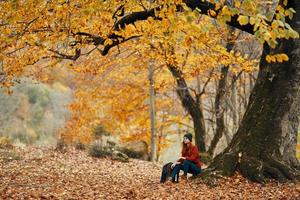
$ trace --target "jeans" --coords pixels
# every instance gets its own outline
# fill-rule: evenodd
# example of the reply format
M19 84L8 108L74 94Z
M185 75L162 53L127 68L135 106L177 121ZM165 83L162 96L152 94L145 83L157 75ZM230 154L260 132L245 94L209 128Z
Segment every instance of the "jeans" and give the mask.
M201 168L200 168L191 161L187 160L183 160L185 161L181 164L176 164L172 172L171 177L173 182L175 182L175 178L177 173L181 170L185 171L184 172L185 177L187 174L188 173L192 173L190 174L196 175L201 173Z

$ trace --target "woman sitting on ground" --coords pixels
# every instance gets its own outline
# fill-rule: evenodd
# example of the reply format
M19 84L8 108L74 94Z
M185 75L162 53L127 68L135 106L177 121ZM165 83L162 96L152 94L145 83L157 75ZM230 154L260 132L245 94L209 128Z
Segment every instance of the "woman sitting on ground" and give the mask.
M175 183L175 178L177 174L180 170L181 170L185 171L182 177L183 180L187 180L187 173L190 173L194 175L197 175L201 173L201 165L202 165L198 151L198 148L194 145L192 143L192 133L188 133L184 135L183 140L182 153L181 151L182 156L176 161L178 162L173 163L171 167L173 170L171 176L171 181Z

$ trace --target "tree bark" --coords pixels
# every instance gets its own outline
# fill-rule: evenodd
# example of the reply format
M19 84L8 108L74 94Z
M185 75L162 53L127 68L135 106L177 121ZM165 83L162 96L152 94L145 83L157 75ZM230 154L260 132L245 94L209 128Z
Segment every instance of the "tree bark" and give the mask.
M154 65L153 60L150 60L149 63L149 84L150 102L150 114L151 132L151 161L154 162L156 161L157 149L157 139L156 128L155 109L155 90L154 83L155 85L154 78Z
M219 80L216 98L215 99L215 105L216 125L216 132L211 142L208 152L212 157L213 155L217 144L221 138L224 134L225 129L224 116L224 110L225 110L224 106L226 87L226 83L228 71L228 66L222 66L221 73L221 79Z
M177 93L179 97L184 108L185 108L192 118L194 127L195 137L195 143L201 153L206 151L205 142L205 126L204 121L203 112L199 107L197 103L190 93L186 82L183 76L183 74L181 70L172 65L168 65L168 68L172 74L175 78L177 83Z
M238 117L237 104L238 101L237 96L237 91L235 83L232 83L231 88L231 105L233 106L230 106L231 111L232 115L233 123L233 132L236 132L238 128L239 121ZM236 78L236 75L233 75L233 79Z
M254 181L261 182L265 182L265 178L273 178L281 181L292 180L299 177L299 162L296 158L295 150L296 144L297 128L299 124L298 118L299 114L300 88L300 43L299 39L290 39L283 41L279 41L279 45L275 49L271 49L265 43L263 54L260 63L260 69L256 83L250 96L248 106L239 128L231 142L224 152L220 154L215 158L208 171L218 171L224 175L232 175L235 170L239 170L244 176ZM267 54L273 54L286 52L290 58L288 62L272 64L266 62L265 58ZM291 24L300 33L300 4L293 0L289 0L288 7L292 7L297 11Z
M215 100L215 105L216 125L216 132L211 142L208 152L212 157L213 155L216 147L219 141L225 133L226 129L225 128L224 115L225 107L225 103L227 80L229 66L222 66L221 73L221 79L219 80L217 92ZM232 41L228 41L226 45L226 48L229 53L233 48L234 44L232 38ZM230 38L234 30L231 30L229 34L231 35L229 36Z
M203 132L204 136L204 141L206 136L207 131L206 128L204 116L204 112L202 100L201 98L202 98L201 92L203 91L201 91L200 78L198 74L197 79L197 87L196 102L200 112L200 120L199 118L200 122L199 122L201 125L201 129L199 130L203 130L200 132ZM204 84L203 89L205 89L206 85L205 86Z

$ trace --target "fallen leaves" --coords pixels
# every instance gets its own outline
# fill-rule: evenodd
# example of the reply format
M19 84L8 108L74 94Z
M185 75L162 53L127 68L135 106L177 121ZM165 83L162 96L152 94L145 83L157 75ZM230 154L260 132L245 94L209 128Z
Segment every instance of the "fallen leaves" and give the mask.
M191 180L187 183L174 183L160 184L161 167L150 162L132 159L127 163L114 161L109 158L100 159L89 157L85 151L69 150L64 154L50 149L32 148L25 150L17 150L18 155L22 155L22 159L5 162L0 158L0 199L254 199L296 199L300 197L300 185L291 183L281 184L270 182L264 186L249 181L237 174L233 177L221 179L217 187L212 188L202 183L201 179L197 179Z

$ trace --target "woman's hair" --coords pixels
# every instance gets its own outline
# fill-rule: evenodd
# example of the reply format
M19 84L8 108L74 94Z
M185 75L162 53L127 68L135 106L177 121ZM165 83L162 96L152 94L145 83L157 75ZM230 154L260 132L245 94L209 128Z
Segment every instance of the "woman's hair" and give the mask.
M191 149L192 145L192 144L191 142L189 146L183 142L182 143L182 152L181 150L182 155L186 154L190 154Z

